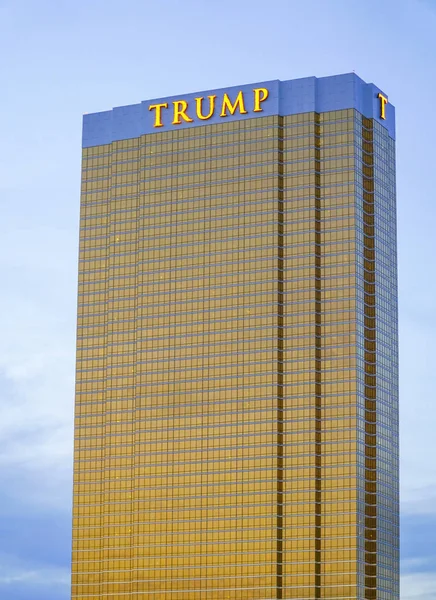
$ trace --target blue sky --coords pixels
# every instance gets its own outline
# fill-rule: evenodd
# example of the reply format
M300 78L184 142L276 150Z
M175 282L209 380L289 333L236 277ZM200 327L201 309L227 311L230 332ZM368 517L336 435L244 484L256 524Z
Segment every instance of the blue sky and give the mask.
M322 76L353 71L386 91L397 110L401 384L402 600L436 600L436 467L434 338L435 279L433 230L436 214L432 154L435 132L433 103L436 95L436 0L267 0L164 0L37 0L0 0L0 197L1 209L0 266L2 286L0 301L0 598L7 600L67 600L69 586L73 394L81 132L82 114L168 95L272 79L289 79L311 75Z

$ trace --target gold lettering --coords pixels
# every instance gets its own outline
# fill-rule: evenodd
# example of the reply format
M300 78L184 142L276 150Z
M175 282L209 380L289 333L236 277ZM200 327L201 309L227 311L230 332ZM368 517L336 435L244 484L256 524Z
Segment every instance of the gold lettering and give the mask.
M155 117L154 127L161 127L163 126L162 121L162 116L161 114L162 108L168 108L168 103L163 103L161 104L150 105L149 107L149 111L156 110Z
M223 99L222 108L220 116L225 118L227 115L227 109L231 115L233 115L238 107L239 105L239 110L240 114L247 114L247 110L245 108L243 94L241 90L237 96L235 101L232 106L232 104L228 95L225 92Z
M384 94L379 93L378 96L378 97L380 100L380 118L385 120L386 118L385 109L386 105L388 102L388 98L383 95Z
M177 125L182 123L182 117L185 122L194 122L186 113L187 108L188 106L187 102L183 100L173 101L174 109L174 116L172 124Z
M253 90L254 92L254 108L253 112L259 112L263 111L263 108L261 108L260 104L265 101L268 97L269 95L269 91L265 88L257 88Z
M210 95L209 97L208 95L209 103L209 112L207 115L203 115L202 110L202 105L204 98L205 97L201 97L195 98L196 104L196 113L198 118L202 120L207 120L211 118L214 112L215 108L215 103L216 95Z

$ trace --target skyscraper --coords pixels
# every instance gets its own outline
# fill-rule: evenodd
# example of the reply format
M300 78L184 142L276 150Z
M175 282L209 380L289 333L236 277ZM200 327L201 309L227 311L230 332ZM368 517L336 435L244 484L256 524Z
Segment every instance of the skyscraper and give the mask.
M78 306L72 600L161 600L398 599L398 414L395 149L394 109L384 92L353 74L330 77L267 82L150 101L84 117Z

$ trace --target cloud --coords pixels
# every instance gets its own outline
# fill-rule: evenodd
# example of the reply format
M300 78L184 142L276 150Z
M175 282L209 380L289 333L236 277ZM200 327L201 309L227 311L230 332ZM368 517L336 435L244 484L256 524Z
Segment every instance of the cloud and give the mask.
M10 600L67 600L70 595L70 572L68 568L62 567L56 567L32 560L24 562L16 556L4 554L0 554L0 597Z
M33 231L22 230L3 236L0 245L0 264L7 293L0 296L0 390L0 468L11 466L38 470L71 462L72 440L72 420L74 395L75 267L70 234L55 229L35 227ZM11 256L9 264L5 264L7 255Z
M401 495L401 510L404 515L436 515L436 484L432 484L415 487L413 485L413 473L407 475L408 479L407 483L404 485ZM426 476L430 479L430 473ZM418 475L418 479L421 479L420 475Z
M0 343L0 384L2 391L0 399L0 469L11 467L27 470L29 475L33 472L40 478L42 471L67 465L71 468L72 440L72 423L74 388L74 338L57 326L56 320L48 312L25 306L26 303L16 302L14 308L8 307L8 323L0 318L0 327L3 333ZM0 300L0 308L5 303ZM40 325L35 326L35 319Z
M426 556L427 557L408 558L401 561L401 572L405 574L406 573L412 573L424 571L428 571L428 567L432 567L434 563L434 557Z
M401 507L404 514L436 514L436 464L434 460L434 422L436 418L436 408L434 404L434 376L432 362L434 338L436 334L436 329L432 322L433 311L430 296L435 297L430 287L424 294L403 293L400 314L400 435Z
M7 585L19 582L35 585L53 586L53 584L70 585L70 574L68 569L45 569L28 571L30 570L12 570L8 569L7 572L3 572L0 568L0 585Z
M410 573L406 574L401 577L401 600L436 600L436 572L424 573L416 572L418 573Z
M33 227L26 227L28 213L24 211L23 221L18 228L15 223L16 215L9 215L10 226L0 239L0 265L4 292L0 297L0 443L0 535L2 549L7 548L11 555L0 554L0 597L9 600L68 600L70 593L70 566L72 459L73 436L75 302L77 254L76 232L40 224L35 213Z

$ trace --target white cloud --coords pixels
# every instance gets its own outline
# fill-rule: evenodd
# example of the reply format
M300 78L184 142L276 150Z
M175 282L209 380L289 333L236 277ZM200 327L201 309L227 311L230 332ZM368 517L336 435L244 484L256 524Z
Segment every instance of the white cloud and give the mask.
M74 339L63 323L58 323L57 319L41 306L35 306L26 301L11 303L5 307L5 302L0 300L0 307L8 309L1 312L0 327L2 334L0 341L0 375L3 381L3 393L0 399L0 433L3 440L7 439L12 451L0 452L0 463L35 460L49 458L46 450L48 439L38 440L39 447L34 447L35 433L42 429L50 431L51 441L57 443L52 448L52 457L68 454L65 446L71 447L71 420L73 412L74 386ZM57 432L60 428L70 435L58 437ZM43 456L38 457L38 448L42 451ZM25 449L30 441L32 448Z
M401 510L404 515L436 515L436 484L432 483L428 485L424 485L419 487L412 487L413 480L413 475L411 475L407 478L412 480L409 484L407 481L403 488L401 495Z
M65 505L65 497L71 498L71 481L73 436L74 370L76 283L76 255L71 233L48 228L35 227L33 231L15 231L15 235L5 234L0 240L0 256L11 256L9 265L6 258L0 259L0 264L6 284L0 297L0 417L0 478L12 468L16 470L16 478L6 492L22 501Z
M19 583L27 585L38 585L50 587L55 585L70 586L70 573L69 569L37 564L26 564L18 558L2 554L0 557L0 586L13 585Z
M401 600L436 600L436 573L412 573L401 576Z
M424 557L417 557L409 558L401 560L401 573L415 573L421 571L427 571L432 570L428 568L435 564L436 564L436 556L426 556Z
M430 318L431 312L426 300L415 298L400 313L400 444L401 493L402 511L407 514L436 514L436 464L434 457L436 450L436 439L434 435L434 425L436 418L436 407L434 403L434 377L432 361L432 349L435 331Z

